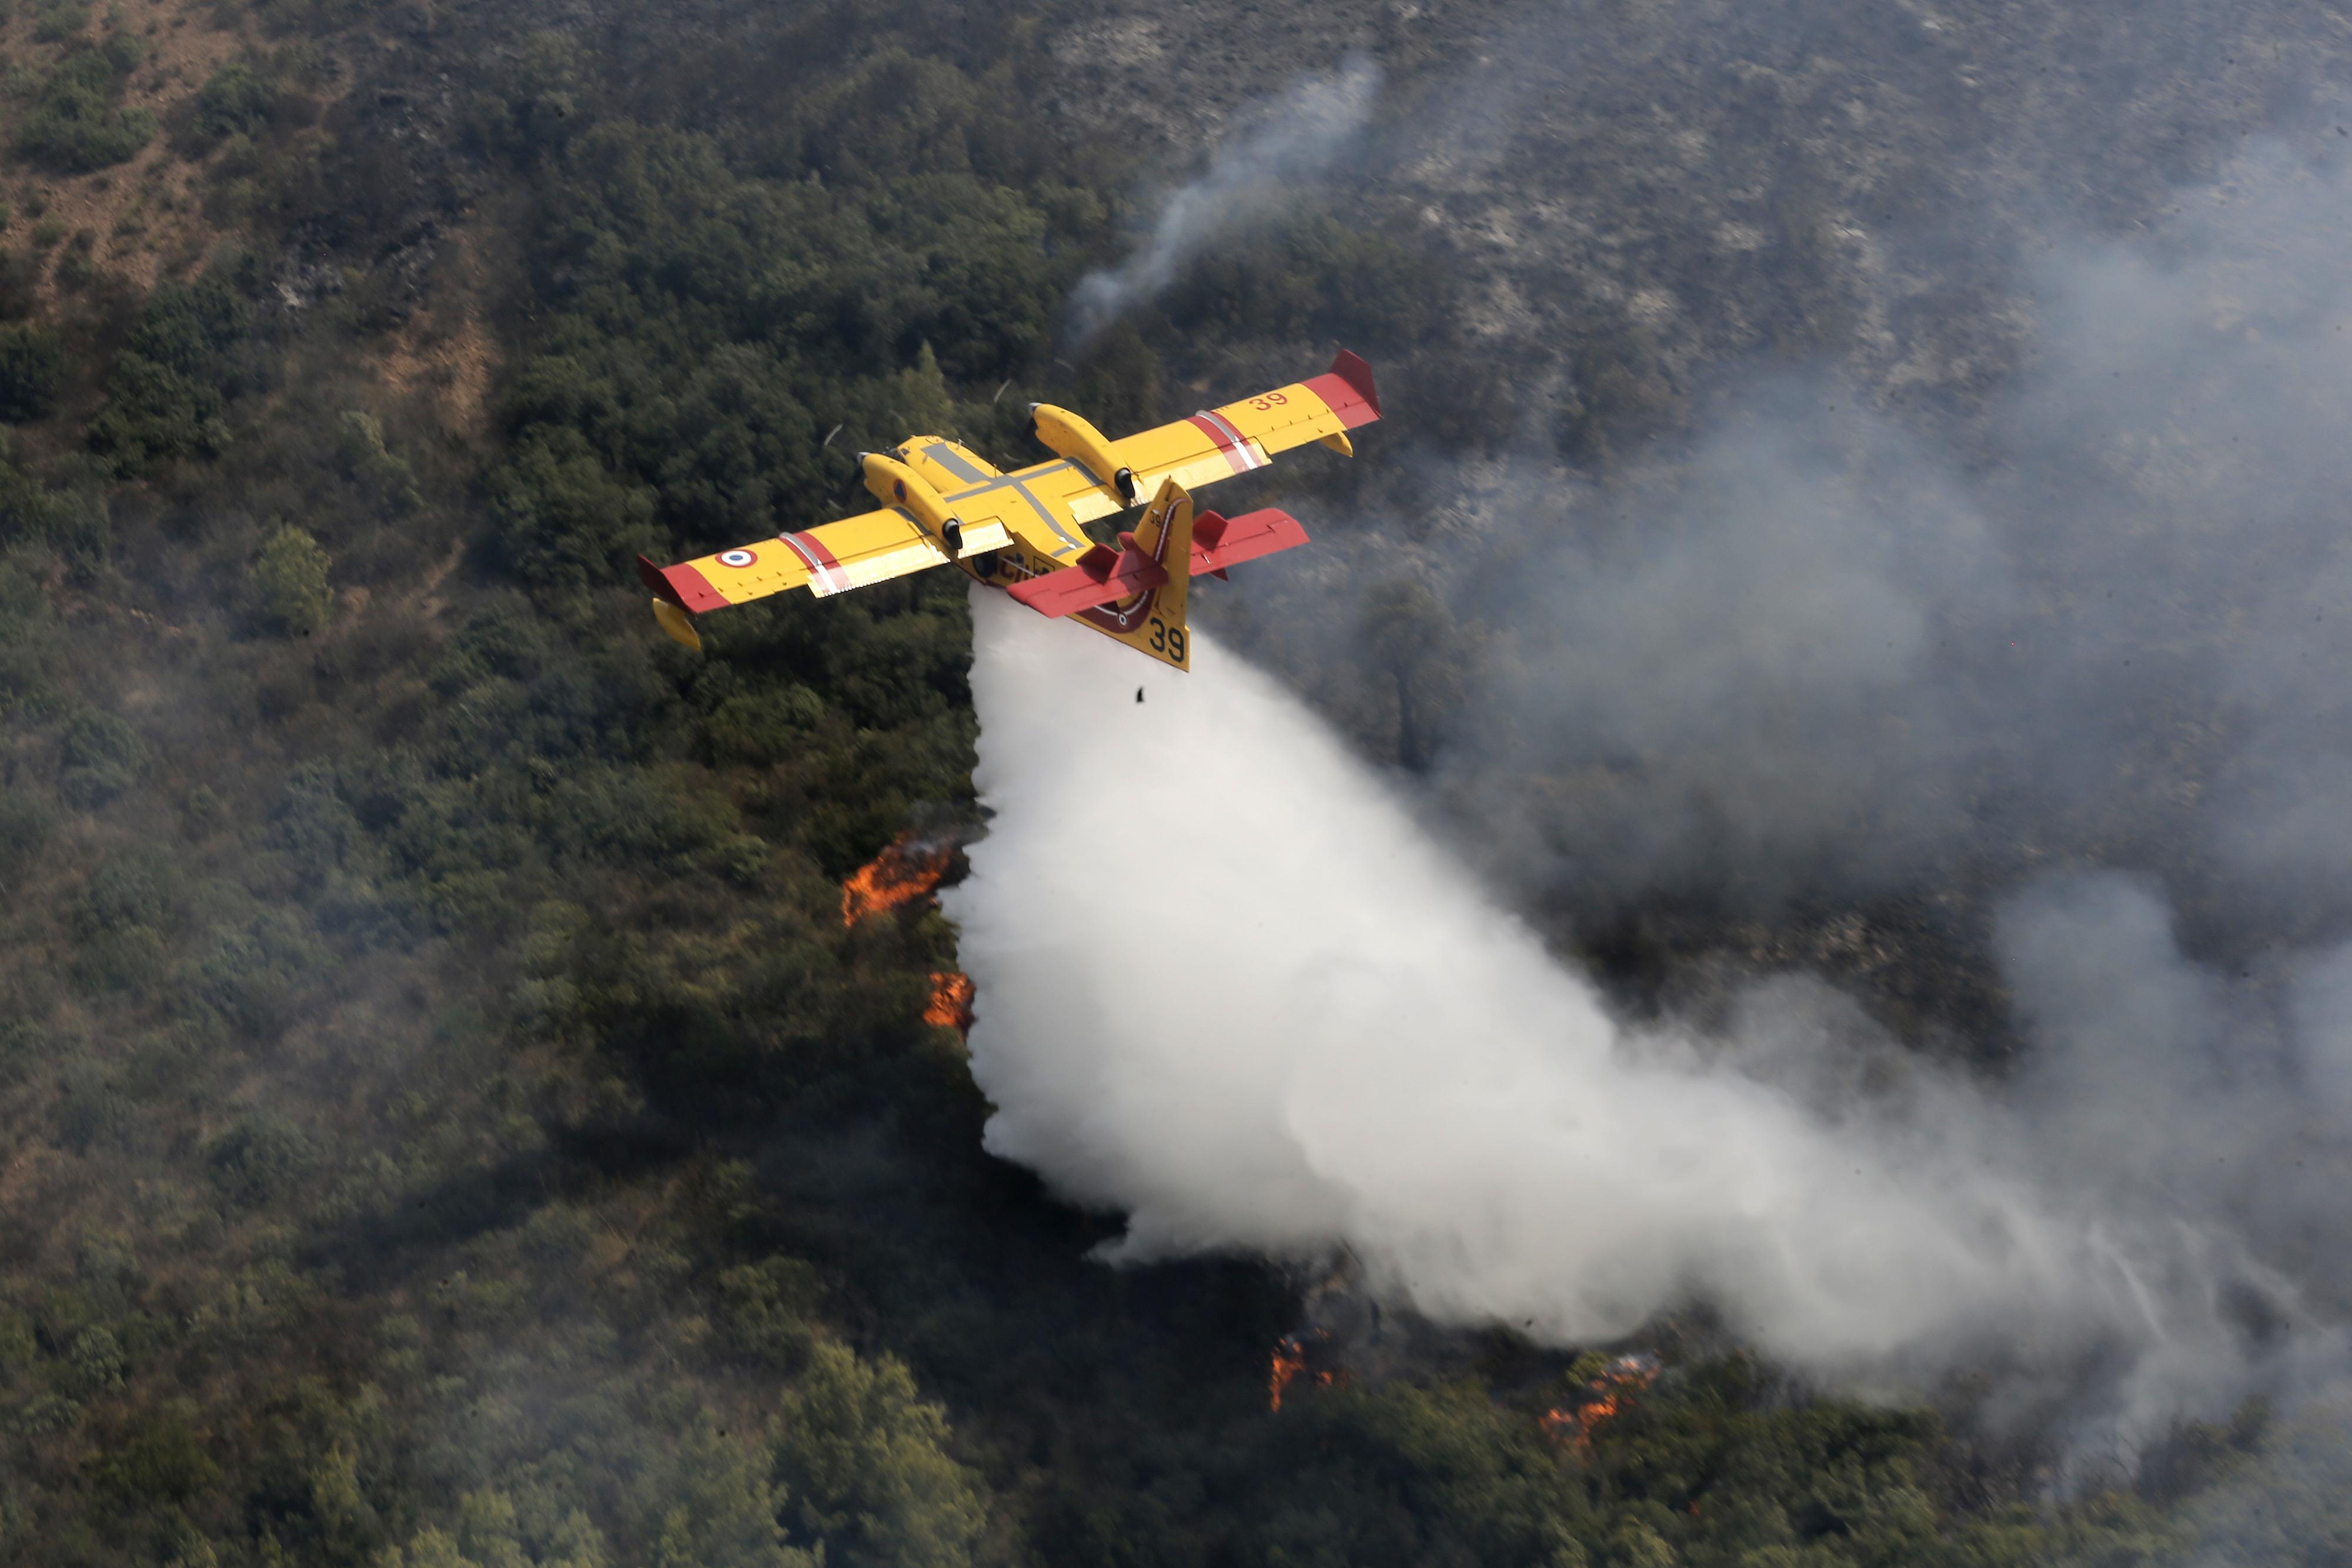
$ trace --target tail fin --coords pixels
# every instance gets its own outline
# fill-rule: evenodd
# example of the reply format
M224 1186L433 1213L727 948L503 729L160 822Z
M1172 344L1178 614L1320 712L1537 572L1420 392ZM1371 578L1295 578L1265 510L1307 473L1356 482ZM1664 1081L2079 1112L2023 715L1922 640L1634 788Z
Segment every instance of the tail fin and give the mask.
M1121 537L1121 559L1136 553L1165 572L1165 580L1125 601L1077 610L1071 617L1179 670L1189 669L1189 632L1186 616L1192 565L1194 505L1191 495L1171 477L1163 483L1137 531Z

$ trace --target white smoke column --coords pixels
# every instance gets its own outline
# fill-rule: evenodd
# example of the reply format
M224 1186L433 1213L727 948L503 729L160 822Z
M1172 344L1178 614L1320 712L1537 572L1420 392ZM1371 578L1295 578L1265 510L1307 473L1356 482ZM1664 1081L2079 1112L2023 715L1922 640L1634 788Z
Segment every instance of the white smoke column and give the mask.
M1524 925L1488 901L1376 779L1279 686L1196 632L1196 674L1171 675L1106 641L980 592L972 685L982 728L978 781L993 822L948 904L978 989L972 1071L995 1105L987 1146L1041 1173L1067 1198L1129 1215L1118 1260L1240 1249L1301 1260L1350 1249L1376 1288L1442 1321L1508 1321L1559 1343L1603 1341L1694 1298L1710 1302L1763 1351L1811 1370L1857 1373L1938 1364L1994 1335L2017 1354L2063 1354L2094 1335L2141 1344L2204 1331L2171 1323L2090 1227L2073 1226L2009 1174L2016 1164L1972 1095L1918 1074L1907 1117L1864 1116L1818 1107L1667 1039L1629 1038Z
M1275 100L1255 126L1220 147L1205 174L1176 190L1164 203L1141 246L1118 267L1087 274L1072 291L1071 337L1079 346L1122 313L1168 287L1180 267L1214 240L1266 214L1286 184L1314 177L1346 152L1369 118L1381 77L1378 66L1367 57L1353 57L1333 74L1304 76Z

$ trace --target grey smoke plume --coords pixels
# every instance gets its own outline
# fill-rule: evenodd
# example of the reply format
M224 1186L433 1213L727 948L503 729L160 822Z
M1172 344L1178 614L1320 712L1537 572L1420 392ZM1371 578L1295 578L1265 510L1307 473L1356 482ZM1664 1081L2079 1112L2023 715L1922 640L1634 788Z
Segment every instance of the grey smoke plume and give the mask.
M1412 812L1278 685L1206 637L1191 676L1151 679L1139 705L1132 654L983 593L975 600L981 789L996 815L950 906L978 993L972 1070L995 1105L990 1149L1036 1169L1070 1199L1127 1214L1119 1260L1236 1249L1299 1260L1352 1252L1373 1288L1444 1322L1508 1322L1555 1343L1606 1342L1663 1311L1704 1301L1769 1355L1846 1381L1922 1377L1990 1355L2043 1373L2100 1350L2118 1373L2098 1414L2112 1430L2150 1436L2173 1414L2213 1411L2336 1343L2300 1304L2298 1282L2247 1243L2225 1191L2202 1183L2214 1144L2148 1135L2190 1115L2228 1117L2242 1154L2294 1101L2288 1078L2147 1074L2128 1048L2152 1008L2181 1051L2225 1056L2234 1039L2221 985L2179 957L2158 904L2131 883L2057 883L2014 904L2002 926L2027 1028L2049 1041L2048 1080L2005 1102L1906 1059L1850 1005L1815 982L1790 977L1749 988L1722 1034L1626 1029L1416 824ZM2337 1063L2351 1019L2338 958L2294 991L2298 1049ZM2343 1160L2343 1133L2315 1129L2307 1151Z
M1089 273L1072 292L1070 337L1081 345L1119 315L1166 288L1181 266L1213 241L1266 215L1287 186L1322 173L1351 146L1370 118L1381 77L1379 67L1367 57L1356 56L1332 73L1303 76L1218 148L1206 172L1166 196L1138 249L1118 267Z
M1414 476L1401 500L1328 516L1298 500L1320 557L1235 583L1251 611L1244 638L1377 749L1397 721L1366 704L1364 670L1382 667L1380 592L1397 582L1431 587L1447 625L1402 641L1402 680L1423 694L1422 761L1469 840L1520 886L1590 912L1683 895L1735 912L2001 884L2058 858L2152 871L2199 931L2312 945L2352 925L2352 717L2340 672L2352 664L2351 445L2339 433L2352 385L2352 168L2269 143L2254 147L2137 241L2060 243L2021 280L2032 357L2014 384L1967 423L1895 417L1833 370L1752 371L1685 448L1626 464L1605 486L1580 479L1537 444L1495 467L1410 450L1411 430L1381 428L1380 464Z

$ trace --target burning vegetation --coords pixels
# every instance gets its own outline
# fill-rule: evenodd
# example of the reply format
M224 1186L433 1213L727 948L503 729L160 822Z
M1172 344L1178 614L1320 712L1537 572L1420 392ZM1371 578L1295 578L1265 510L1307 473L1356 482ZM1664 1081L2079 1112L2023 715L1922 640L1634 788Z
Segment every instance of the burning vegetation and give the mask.
M965 973L951 972L933 972L931 999L923 1016L926 1024L953 1028L961 1032L968 1032L973 1020L971 1007L975 990L973 981Z
M1272 1352L1268 1383L1270 1412L1281 1411L1286 1392L1296 1384L1315 1387L1331 1387L1346 1381L1344 1371L1312 1364L1329 1340L1325 1331L1316 1330L1305 1334L1288 1334L1277 1341Z
M934 894L949 868L953 846L948 843L931 844L905 834L844 882L842 891L842 919L845 929L870 916L898 909ZM932 972L932 992L923 1015L925 1023L968 1031L972 1022L973 981L959 971Z
M868 916L894 910L933 894L948 870L953 849L950 844L928 844L904 835L843 883L842 917L844 927L851 927Z
M952 843L929 843L904 834L842 883L842 918L845 928L854 927L864 918L898 909L934 894L951 862ZM968 1031L973 1020L971 1008L975 988L969 976L952 970L931 972L931 995L923 1015L925 1023Z
M1632 1407L1633 1393L1647 1387L1658 1374L1656 1358L1642 1354L1622 1355L1584 1380L1580 1396L1571 1402L1549 1408L1539 1419L1546 1437L1584 1457L1590 1454L1594 1433L1603 1425Z

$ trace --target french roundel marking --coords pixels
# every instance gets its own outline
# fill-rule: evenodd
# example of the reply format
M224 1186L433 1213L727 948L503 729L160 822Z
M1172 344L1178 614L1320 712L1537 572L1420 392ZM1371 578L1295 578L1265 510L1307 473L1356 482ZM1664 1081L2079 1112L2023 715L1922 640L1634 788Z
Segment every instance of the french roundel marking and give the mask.
M747 568L756 563L757 557L752 550L738 549L720 552L716 558L719 564L730 568L739 569Z

